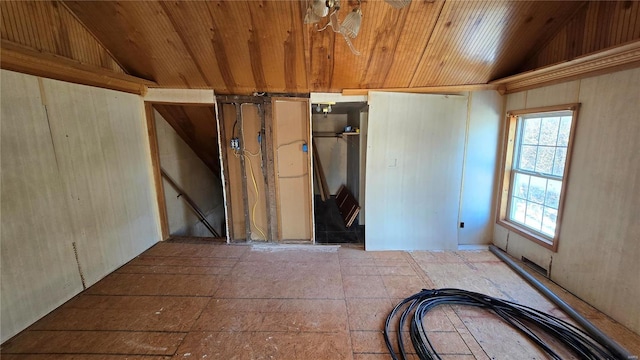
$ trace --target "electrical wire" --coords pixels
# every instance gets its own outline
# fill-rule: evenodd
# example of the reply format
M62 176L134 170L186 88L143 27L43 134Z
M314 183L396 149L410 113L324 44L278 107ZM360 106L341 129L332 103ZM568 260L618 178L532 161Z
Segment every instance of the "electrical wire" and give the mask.
M259 197L259 192L252 165L251 161L249 157L244 158L248 160L250 168L250 172L256 196L253 207L252 208L252 221L254 226L261 234L266 241L266 237L267 238L265 234L262 229L258 226L255 220L255 212L257 205Z
M306 143L306 140L302 139L298 140L295 140L287 143L281 144L278 146L276 150L279 150L281 147L293 145L299 143Z
M256 179L254 173L253 166L250 157L245 157L245 153L252 157L258 157L262 155L261 148L260 145L257 153L253 153L245 149L246 144L244 134L244 119L241 123L240 131L242 136L242 155L248 162L253 185L254 185L255 198L254 203L252 207L251 217L251 221L258 232L262 235L264 240L267 240L267 237L265 233L257 224L255 218L255 213L258 203L260 195ZM242 111L242 105L240 108L240 114L243 120L244 118ZM234 125L234 132L235 130L235 123Z
M530 307L478 293L457 289L446 288L440 289L423 290L403 300L395 306L386 319L384 331L385 343L393 360L407 359L407 350L405 346L403 330L408 319L410 319L409 330L410 338L419 359L424 360L441 359L428 336L429 330L425 324L424 320L428 312L439 305L458 305L478 307L491 311L532 341L553 359L561 359L560 355L539 337L534 330L542 331L553 337L561 344L565 346L581 359L595 360L608 359L620 359L614 352L579 328L563 320ZM392 320L401 310L397 334L397 346L399 351L395 350L390 338Z

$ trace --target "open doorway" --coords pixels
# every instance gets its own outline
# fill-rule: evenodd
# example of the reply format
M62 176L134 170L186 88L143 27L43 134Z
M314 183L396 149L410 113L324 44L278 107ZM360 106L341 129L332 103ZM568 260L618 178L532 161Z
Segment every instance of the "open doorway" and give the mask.
M314 171L314 210L316 243L364 243L365 216L364 212L365 192L366 145L367 133L368 107L366 102L343 102L339 103L312 103L312 123Z
M223 239L225 232L225 215L219 159L219 150L215 111L212 105L182 105L152 104L152 115L155 132L155 145L162 181L163 199L159 199L160 211L164 215L168 234L171 238L192 237ZM151 138L153 153L154 142Z

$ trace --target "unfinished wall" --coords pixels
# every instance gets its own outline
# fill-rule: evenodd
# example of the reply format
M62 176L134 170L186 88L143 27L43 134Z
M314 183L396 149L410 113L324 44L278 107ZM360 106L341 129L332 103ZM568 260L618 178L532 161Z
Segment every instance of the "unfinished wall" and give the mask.
M262 131L262 120L257 106L253 104L241 104L241 121L239 125L239 129L241 136L240 144L243 151L245 168L247 200L249 218L250 222L251 240L258 241L263 241L268 239L268 228L266 198L267 194L263 160L266 156L262 151L262 140L264 137Z
M142 99L137 96L114 91L61 82L2 70L1 110L2 114L1 133L1 236L2 240L1 269L1 342L5 341L79 292L97 281L158 241L160 237L150 164L149 148Z
M222 154L224 161L226 201L228 214L229 234L232 241L246 240L261 241L272 240L272 230L269 224L268 204L269 190L267 186L267 166L266 140L263 117L264 104L244 103L238 104L219 102L221 138L225 139L221 143ZM231 142L232 138L238 138L240 149L231 149Z
M165 171L176 183L198 206L206 216L207 220L217 232L221 235L224 219L224 212L221 182L202 161L169 124L158 111L154 111L158 140L159 153L161 166ZM176 235L209 237L213 236L201 222L183 198L178 198L178 192L171 186L167 180L163 180L170 234Z
M498 225L495 226L494 243L517 258L524 256L548 270L552 280L636 332L640 334L640 307L636 306L640 295L640 261L640 223L638 219L640 207L640 130L638 93L640 93L640 69L633 69L512 94L507 97L507 111L576 102L580 102L581 106L577 121L562 224L559 236L558 251L554 253ZM592 319L597 325L599 319Z

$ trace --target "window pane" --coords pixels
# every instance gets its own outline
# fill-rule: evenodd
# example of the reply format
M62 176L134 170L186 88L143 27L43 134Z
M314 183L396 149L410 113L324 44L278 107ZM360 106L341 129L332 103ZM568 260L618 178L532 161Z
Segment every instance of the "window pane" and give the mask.
M523 145L521 148L519 163L519 168L523 170L534 171L535 167L537 151L537 147L533 146Z
M536 230L540 231L542 223L543 211L543 206L541 205L530 202L527 202L526 211L525 224L531 227Z
M548 180L546 196L544 204L545 206L550 207L554 209L558 209L559 203L559 199L562 185L561 181L552 180Z
M542 225L541 232L553 238L555 236L555 232L557 215L557 210L545 207L544 209Z
M552 117L550 118L543 118L541 122L541 126L539 144L544 145L555 146L557 141L559 125L560 125L560 117Z
M557 222L561 193L563 189L563 178L568 155L568 145L573 119L570 111L558 111L523 115L518 118L517 128L513 158L512 179L506 219L527 228L541 236L554 238L556 229L560 229Z
M533 145L537 145L540 131L540 127L541 119L539 118L533 118L529 119L523 119L523 123L524 125L522 135L522 144Z
M568 146L568 141L571 127L571 123L572 117L570 116L563 116L561 119L560 124L557 145L560 146Z
M546 186L547 180L544 178L533 176L531 176L530 184L529 187L528 200L540 204L544 204L546 190Z
M552 170L553 175L559 176L563 176L565 164L567 148L556 148L555 151L555 158L553 166L553 172Z
M555 147L539 147L536 162L535 171L540 173L551 174L554 166L554 161Z
M510 212L510 217L511 219L524 224L525 218L526 205L526 201L518 198L512 198L512 200Z
M525 174L515 173L514 184L512 195L523 199L527 199L529 186L529 182L530 176Z

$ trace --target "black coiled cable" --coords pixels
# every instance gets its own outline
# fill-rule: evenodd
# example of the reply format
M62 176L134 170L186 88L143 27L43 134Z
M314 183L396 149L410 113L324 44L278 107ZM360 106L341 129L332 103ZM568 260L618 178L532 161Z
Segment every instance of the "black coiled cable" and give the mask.
M531 340L553 359L562 358L531 329L536 328L543 331L555 338L582 359L619 359L608 348L577 327L556 317L530 307L478 293L457 289L445 288L429 290L425 289L405 299L396 305L386 319L384 333L385 342L391 356L394 360L407 359L407 352L405 348L403 330L408 318L411 318L409 334L417 355L421 360L441 359L429 340L423 319L430 310L441 305L462 305L478 307L491 311ZM391 321L402 308L397 333L397 344L400 357L397 355L389 336L391 332Z

